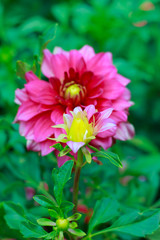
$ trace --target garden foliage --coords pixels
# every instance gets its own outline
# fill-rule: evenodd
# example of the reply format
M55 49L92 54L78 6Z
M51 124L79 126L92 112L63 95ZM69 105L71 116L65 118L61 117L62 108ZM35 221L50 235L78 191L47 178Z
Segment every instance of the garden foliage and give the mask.
M78 236L82 239L136 240L142 238L152 240L158 240L160 236L160 200L160 155L159 151L160 143L159 139L160 103L159 97L160 87L160 63L159 59L160 49L159 25L160 21L160 0L147 1L115 0L60 1L2 0L0 4L0 99L0 107L1 111L0 124L0 239L57 239L63 239L63 231L66 239ZM102 151L93 153L103 165L98 164L86 157L90 163L85 165L81 172L79 191L78 213L73 214L72 191L74 173L73 160L66 162L61 168L57 168L57 160L53 153L43 157L37 153L26 151L26 140L18 134L18 124L12 124L18 108L14 102L14 93L16 88L23 88L25 72L31 70L41 77L40 65L42 61L42 51L47 47L52 51L55 46L59 46L68 51L72 49L79 49L86 44L93 46L96 52L112 51L114 63L119 73L132 80L128 86L132 95L132 101L136 104L130 108L129 121L135 126L136 134L134 138L126 142L117 141L109 151ZM70 153L63 150L60 144L56 144L56 149L60 151L61 156ZM59 223L58 219L67 219L68 222Z

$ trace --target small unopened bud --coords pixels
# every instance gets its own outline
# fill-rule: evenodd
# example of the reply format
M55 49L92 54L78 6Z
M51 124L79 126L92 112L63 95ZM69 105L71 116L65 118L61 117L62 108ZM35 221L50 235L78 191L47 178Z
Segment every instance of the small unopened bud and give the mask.
M57 226L59 230L64 231L68 229L69 225L69 221L66 219L58 219L56 222L56 226Z

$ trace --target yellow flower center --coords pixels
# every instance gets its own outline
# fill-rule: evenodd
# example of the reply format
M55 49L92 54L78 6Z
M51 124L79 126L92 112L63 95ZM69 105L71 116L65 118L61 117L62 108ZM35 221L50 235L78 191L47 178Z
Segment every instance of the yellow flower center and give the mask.
M67 96L73 97L79 94L80 90L80 88L78 84L74 84L70 86L66 89L65 94L65 98L69 97Z
M87 143L91 140L86 139L89 137L93 136L93 128L91 123L90 125L86 116L80 116L80 113L73 117L73 119L72 124L69 130L68 134L68 138L70 141L77 142L83 142Z

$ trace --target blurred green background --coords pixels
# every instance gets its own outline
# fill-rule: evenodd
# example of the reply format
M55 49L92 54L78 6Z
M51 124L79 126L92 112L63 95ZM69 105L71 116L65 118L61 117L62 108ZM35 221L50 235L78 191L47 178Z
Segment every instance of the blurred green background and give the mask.
M141 184L136 188L140 189L141 193L137 192L134 194L140 196L140 202L146 205L151 205L159 196L159 183L160 161L159 149L160 145L160 0L147 1L141 0L134 1L128 0L88 0L84 1L80 0L61 1L41 0L2 0L0 3L0 115L0 195L1 200L6 200L11 199L16 202L23 202L24 205L30 204L24 201L24 191L23 187L27 184L35 187L36 191L42 191L39 187L40 182L50 182L48 174L56 164L53 153L43 159L36 153L27 152L25 146L25 139L19 136L17 125L13 125L12 122L17 111L17 106L14 102L14 92L17 87L22 88L25 81L16 76L16 60L21 60L32 64L36 56L40 54L41 45L45 39L53 37L55 33L55 39L48 46L51 50L56 46L60 46L66 50L69 50L74 48L78 49L87 44L91 45L97 52L103 51L104 52L109 51L113 53L113 60L120 73L131 80L129 86L132 96L132 100L135 104L130 110L129 120L135 127L136 131L136 135L133 140L125 142L117 142L113 149L120 157L128 167L127 172L123 175L141 176L145 175L148 179L148 185ZM148 199L148 192L150 196Z

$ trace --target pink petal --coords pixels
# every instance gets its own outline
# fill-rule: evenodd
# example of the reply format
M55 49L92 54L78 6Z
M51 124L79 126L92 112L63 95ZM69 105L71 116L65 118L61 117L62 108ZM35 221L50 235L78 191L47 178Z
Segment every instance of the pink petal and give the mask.
M50 116L51 116L51 112L47 112L43 114L36 122L34 128L34 140L37 142L41 142L45 140L53 134L55 130L52 126L55 124L51 121Z
M27 150L37 151L35 152L37 152L41 150L40 145L41 144L34 142L36 141L28 140L27 141Z
M84 104L84 106L92 105L97 106L97 100L96 99L92 99L86 98Z
M26 101L28 102L23 102L23 104L19 107L17 115L14 121L14 122L21 121L26 121L41 113L41 112L48 111L48 109L44 108L38 104L35 103L31 101Z
M67 58L68 60L69 54L70 53L64 50L60 47L55 47L53 51L54 56L56 54L64 54Z
M88 77L88 83L86 80L86 84L83 85L87 85L87 89L91 90L93 89L97 89L97 87L103 87L103 84L104 80L102 76L96 76L92 74L94 73L90 72L86 72L82 75L82 79L83 79L83 75L86 77ZM85 76L85 74L88 74L88 76Z
M91 91L89 91L87 95L89 95L87 97L91 99L100 97L102 95L103 91L103 89L101 88L96 88Z
M126 122L128 118L128 116L126 112L124 111L113 111L111 117L116 123L122 122Z
M69 53L69 64L70 68L76 69L78 65L78 64L82 58L81 54L76 50L71 50Z
M113 128L116 129L116 125L114 121L111 119L102 119L102 120L98 122L98 123L95 127L96 131L99 132L103 132Z
M67 144L74 153L76 153L81 147L85 145L85 143L83 142L76 142L68 141Z
M68 114L63 114L64 123L66 124L68 128L70 128L73 120L73 116L72 116Z
M120 82L113 80L115 79L109 79L111 80L106 79L106 83L104 88L103 91L102 97L105 98L113 100L120 96L124 91L124 86L119 83Z
M126 86L129 82L130 84L130 80L126 78L119 74L118 73L116 78L122 85Z
M53 77L49 79L49 81L53 88L55 96L58 95L59 95L61 83L59 79L54 77Z
M82 112L82 108L80 107L75 107L73 111L76 115L78 112Z
M48 140L50 139L46 140L40 143L41 151L41 155L43 156L47 155L55 150L53 149L55 148L51 148L49 147L53 145L57 143L56 142L52 140Z
M71 158L70 157L65 155L66 156L59 157L57 156L58 167L60 167L67 161L71 160Z
M29 99L25 89L16 89L15 94L15 103L19 105L23 104L21 103L27 101L29 100L27 99Z
M52 56L53 56L48 49L45 49L43 52L44 55L41 67L42 72L46 77L51 78L49 77L53 77L55 76L54 74L52 62Z
M64 73L68 71L69 69L69 64L67 58L66 59L65 55L61 54L55 54L57 55L52 55L52 67L54 75L50 76L51 77L55 76L56 77L60 79L61 80L65 79L64 78Z
M112 64L112 54L108 52L109 53L99 53L97 54L93 57L87 62L87 69L94 72L94 73L99 74L106 73L106 70L108 73L107 67L109 67L111 65L113 68L114 70L114 66Z
M20 124L19 131L21 136L25 136L26 138L26 139L30 140L34 140L34 136L33 129L35 124L37 120L37 117L35 117L28 121L21 121Z
M90 105L86 107L85 107L84 111L86 111L88 119L89 121L90 119L96 111L95 106L94 105Z
M100 132L96 135L96 139L97 137L100 138L105 138L110 137L115 135L117 128L117 126L112 128L107 130L107 131Z
M98 100L97 107L96 108L100 111L104 111L105 109L112 108L112 101L110 100L105 101L107 100L103 98L99 98Z
M124 100L122 99L115 99L117 100L113 101L113 106L114 110L120 111L125 109L128 108L134 104L133 102Z
M59 124L63 123L63 115L65 112L65 110L63 106L59 105L55 105L53 111L52 109L51 119L54 124L53 125Z
M113 142L112 139L112 137L110 137L103 139L99 138L93 139L90 143L94 146L100 148L101 147L106 150L107 149L111 147Z
M112 53L108 52L106 53L102 52L95 55L95 56L91 58L89 62L86 64L89 65L89 68L93 67L92 68L96 66L97 64L100 65L108 64L108 65L112 64Z
M101 112L101 115L99 120L101 120L107 118L112 114L113 110L113 108L109 108Z
M130 139L132 139L135 134L135 131L133 125L129 123L120 123L118 127L117 131L114 137L114 138L124 141Z
M86 62L87 61L91 59L91 58L95 56L95 54L94 50L91 46L87 45L86 45L82 47L79 51L82 55Z
M81 59L77 62L76 68L75 68L78 73L79 71L79 74L82 74L86 69L86 64L83 58L79 58Z
M36 80L40 80L32 71L28 71L30 72L25 73L25 78L27 82L35 81Z
M126 88L125 88L123 93L121 97L122 98L128 101L129 99L130 101L131 95L130 91Z
M26 84L25 87L29 95L30 99L38 103L40 103L48 105L52 105L56 103L56 101L55 97L57 94L54 90L51 84L45 81L41 80L35 80L37 81L33 81Z

